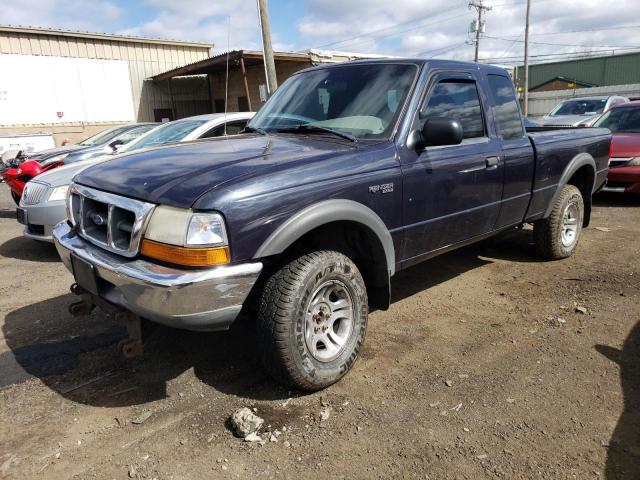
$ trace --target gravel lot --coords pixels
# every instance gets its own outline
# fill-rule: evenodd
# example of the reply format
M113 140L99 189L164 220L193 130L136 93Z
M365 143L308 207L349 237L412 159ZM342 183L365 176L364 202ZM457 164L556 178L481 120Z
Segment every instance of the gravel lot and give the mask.
M323 392L305 396L279 387L265 375L254 358L249 326L240 325L228 333L200 334L158 328L149 341L145 359L121 360L117 344L125 333L98 311L85 319L72 319L66 309L75 297L67 292L73 279L58 260L54 247L23 239L6 186L0 184L0 478L146 478L171 479L228 478L378 478L639 479L640 468L640 200L608 197L598 199L592 223L573 258L558 262L541 262L531 249L531 230L519 231L440 257L400 274L394 283L394 303L388 312L372 312L364 353L347 378ZM233 436L226 422L235 409L245 406L255 409L265 420L263 431L282 431L276 442L248 443ZM132 421L147 411L151 415L141 424Z

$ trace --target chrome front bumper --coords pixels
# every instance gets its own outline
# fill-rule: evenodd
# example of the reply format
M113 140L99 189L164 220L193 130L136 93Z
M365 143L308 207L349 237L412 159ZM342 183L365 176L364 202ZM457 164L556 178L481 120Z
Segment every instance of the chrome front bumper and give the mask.
M65 266L73 273L71 254L92 265L97 279L99 297L114 305L121 307L147 319L176 328L200 331L225 330L235 320L261 271L263 264L256 262L195 270L184 268L162 266L143 259L128 259L106 251L86 241L76 234L65 221L54 227L53 236L56 248Z

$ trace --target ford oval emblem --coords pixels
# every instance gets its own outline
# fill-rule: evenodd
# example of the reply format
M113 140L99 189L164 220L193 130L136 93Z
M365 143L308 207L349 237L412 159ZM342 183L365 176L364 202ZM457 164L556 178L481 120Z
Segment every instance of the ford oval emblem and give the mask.
M98 213L92 213L91 212L90 217L94 224L98 226L102 226L105 225L106 221L104 217Z

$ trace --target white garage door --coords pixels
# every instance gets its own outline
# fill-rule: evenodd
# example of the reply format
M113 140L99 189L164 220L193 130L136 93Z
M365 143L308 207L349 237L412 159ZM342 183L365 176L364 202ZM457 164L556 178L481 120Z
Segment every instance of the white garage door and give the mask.
M130 121L134 120L134 111L128 65L126 61L59 57L0 54L0 125L39 124L49 124L73 122L107 122Z

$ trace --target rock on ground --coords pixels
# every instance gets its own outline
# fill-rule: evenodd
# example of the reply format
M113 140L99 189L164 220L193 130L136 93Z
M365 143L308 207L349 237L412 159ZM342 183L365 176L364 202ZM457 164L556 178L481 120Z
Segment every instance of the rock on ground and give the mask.
M244 438L251 434L256 432L260 429L265 420L258 416L248 408L244 407L233 413L230 419L231 424L236 434Z

